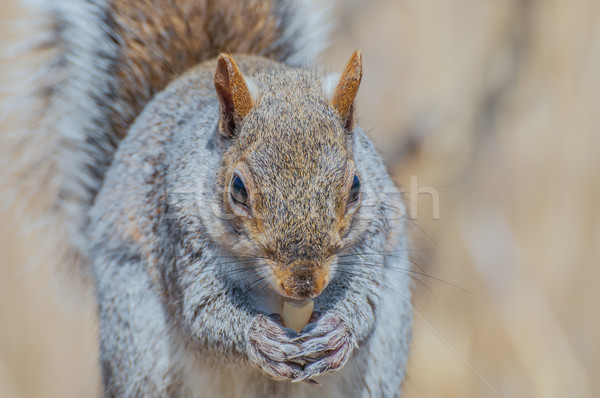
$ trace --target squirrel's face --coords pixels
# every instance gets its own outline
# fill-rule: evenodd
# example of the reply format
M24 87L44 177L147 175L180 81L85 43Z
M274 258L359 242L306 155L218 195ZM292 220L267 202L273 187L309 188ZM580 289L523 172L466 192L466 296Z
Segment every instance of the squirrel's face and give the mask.
M308 298L316 296L327 286L337 253L346 245L345 238L360 204L360 178L345 145L336 145L326 140L318 140L311 132L294 137L298 132L294 127L278 140L266 139L264 131L246 132L247 136L255 134L263 136L254 142L240 139L240 147L232 150L232 163L224 172L223 207L233 231L238 236L237 249L239 255L254 253L264 266L273 287L283 295L294 298ZM282 117L286 129L291 129L290 121ZM339 131L341 144L346 138L343 131Z
M256 259L259 275L270 281L270 286L284 296L299 299L311 298L320 294L329 282L336 263L336 256L343 249L356 243L356 234L350 234L360 207L361 195L360 173L353 162L351 123L348 118L342 117L323 88L320 80L307 71L278 70L254 77L251 83L253 93L243 100L245 105L252 104L243 115L227 114L227 105L221 108L221 132L225 131L226 147L217 180L220 187L220 205L225 216L223 222L229 248L239 257ZM228 63L224 68L233 67L239 72L235 63ZM234 76L228 79L231 84L236 78L234 69ZM232 103L229 109L235 109L236 105Z

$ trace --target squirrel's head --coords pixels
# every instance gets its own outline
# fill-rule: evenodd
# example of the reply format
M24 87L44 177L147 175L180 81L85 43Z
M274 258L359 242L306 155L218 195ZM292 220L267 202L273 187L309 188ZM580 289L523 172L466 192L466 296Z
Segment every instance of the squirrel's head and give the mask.
M362 75L361 58L357 50L340 76L321 78L310 71L283 66L271 67L252 76L244 76L231 56L222 54L219 58L215 78L215 87L220 103L219 129L224 148L222 166L217 172L218 202L224 217L222 225L223 241L236 256L256 259L262 266L259 275L270 281L272 287L284 296L300 299L318 296L329 282L339 251L355 243L358 238L351 230L361 202L361 176L353 159L354 101Z

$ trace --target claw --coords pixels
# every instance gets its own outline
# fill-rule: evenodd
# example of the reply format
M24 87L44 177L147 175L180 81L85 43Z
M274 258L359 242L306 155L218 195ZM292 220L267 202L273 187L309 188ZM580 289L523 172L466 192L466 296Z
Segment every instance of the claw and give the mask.
M306 362L306 359L313 357L318 354L321 353L326 352L327 348L328 347L322 346L318 346L320 347L315 347L314 349L306 351L302 351L297 354L288 357L289 360L293 361L300 358L306 358L304 362Z
M340 369L349 360L352 349L349 347L343 346L330 355L304 367L303 375L299 378L293 381L305 381L326 373L334 372Z
M295 359L299 357L312 357L317 355L321 353L325 353L328 351L336 348L336 346L331 344L330 339L322 337L321 338L313 339L308 340L301 345L298 353L289 357L291 360Z
M294 342L301 342L317 337L323 336L336 330L340 325L340 321L336 319L331 319L323 318L317 322L309 324L303 329L301 331L299 335L291 340Z

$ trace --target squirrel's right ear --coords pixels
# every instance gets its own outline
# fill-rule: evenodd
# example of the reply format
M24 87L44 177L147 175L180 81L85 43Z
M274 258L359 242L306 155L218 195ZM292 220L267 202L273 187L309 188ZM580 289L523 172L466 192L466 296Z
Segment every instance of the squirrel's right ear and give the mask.
M323 80L324 90L330 101L330 105L334 108L341 118L344 125L347 131L352 131L355 125L354 114L354 101L358 91L362 76L362 62L360 50L356 50L353 54L342 74L340 75L331 76Z
M252 81L244 79L234 59L229 54L221 53L217 59L217 66L215 74L214 83L215 89L220 102L220 115L219 128L222 133L227 136L233 136L239 123L251 110L254 106L258 95L255 85ZM252 87L252 91L248 88Z

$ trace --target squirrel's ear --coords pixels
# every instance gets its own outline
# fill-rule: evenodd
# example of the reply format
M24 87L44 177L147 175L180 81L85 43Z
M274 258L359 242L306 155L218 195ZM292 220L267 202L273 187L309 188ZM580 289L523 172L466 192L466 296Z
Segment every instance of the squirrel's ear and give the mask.
M220 115L219 128L222 133L227 136L232 136L235 132L238 122L250 112L257 99L256 85L251 81L246 81L242 75L234 59L229 54L221 53L217 59L217 66L215 74L214 83L215 89L220 102ZM249 89L249 85L253 89L254 93Z
M339 78L339 81L332 94L330 94L330 103L340 116L346 129L350 132L354 127L354 101L359 88L362 76L362 63L360 50L356 50L353 54L345 69Z

